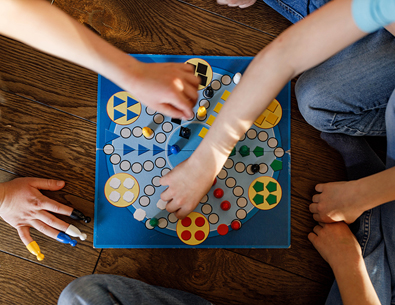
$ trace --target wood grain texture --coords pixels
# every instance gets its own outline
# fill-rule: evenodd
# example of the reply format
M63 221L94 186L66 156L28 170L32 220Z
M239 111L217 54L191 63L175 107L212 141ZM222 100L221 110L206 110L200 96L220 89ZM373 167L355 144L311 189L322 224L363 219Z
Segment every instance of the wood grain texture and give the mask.
M178 289L196 294L216 304L323 304L327 293L327 288L323 285L280 269L263 264L253 259L222 249L214 249L210 250L204 249L132 249L116 250L104 249L100 259L95 273L108 273L126 276L138 279L151 284Z
M13 256L0 252L0 285L1 289L0 300L0 304L29 304L52 305L57 303L57 300L61 292L74 278L74 277L38 265Z

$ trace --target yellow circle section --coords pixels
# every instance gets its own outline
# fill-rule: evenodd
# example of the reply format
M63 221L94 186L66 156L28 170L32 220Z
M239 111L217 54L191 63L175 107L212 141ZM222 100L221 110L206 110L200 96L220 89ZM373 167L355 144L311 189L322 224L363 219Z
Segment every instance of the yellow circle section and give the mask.
M115 123L121 125L129 125L137 120L141 113L141 105L129 92L123 91L115 94L108 100L107 105L107 113L110 119Z
M272 209L278 205L281 200L282 196L282 190L280 185L273 177L262 176L254 180L250 185L248 190L248 194L250 202L257 208L261 210L268 210Z
M266 109L258 118L254 123L257 127L264 129L268 129L272 128L277 125L280 121L282 117L282 112L283 114L282 108L279 102L275 99L269 104L269 105Z
M137 181L134 177L129 174L123 173L119 173L110 177L107 181L105 185L104 192L107 199L111 204L117 207L126 207L134 203L138 197L139 193L139 186Z
M209 63L202 59L198 58L193 58L188 60L184 63L193 65L195 69L195 76L199 76L200 77L202 82L198 85L198 90L201 90L207 87L211 82L213 77L213 73L212 68L209 64Z
M210 228L208 220L201 214L196 212L192 212L185 218L189 218L191 220L191 224L187 227L186 227L182 224L183 220L178 220L176 230L177 234L181 241L188 245L197 245L203 242L208 237ZM186 240L182 238L182 235L184 231L189 231L191 235L190 239ZM198 231L202 231L204 234L204 238L201 240L196 239L195 235ZM204 219L204 225L200 227L196 225L196 220L200 217Z

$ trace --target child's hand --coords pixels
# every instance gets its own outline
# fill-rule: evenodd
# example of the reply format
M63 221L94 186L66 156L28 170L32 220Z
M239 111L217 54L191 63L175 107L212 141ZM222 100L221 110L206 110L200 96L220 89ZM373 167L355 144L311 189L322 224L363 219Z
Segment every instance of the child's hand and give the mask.
M163 185L168 185L168 187L161 195L161 199L168 202L166 209L170 213L175 212L176 217L180 219L185 218L188 214L194 210L204 196L210 189L215 177L215 172L210 172L210 166L206 167L197 164L193 164L193 159L189 158L177 166L171 171L160 179L160 183Z
M39 189L55 191L60 190L66 184L62 181L36 178L18 178L11 181L0 184L0 217L12 226L16 228L21 239L25 245L29 244L33 240L30 235L29 228L33 227L46 235L55 239L60 231L66 232L69 224L57 218L49 212L66 215L71 215L72 208L59 203L44 196Z
M178 63L150 63L134 62L131 70L133 73L133 77L126 77L122 87L130 92L141 102L145 105L167 116L174 118L190 119L194 114L192 110L196 103L198 96L197 92L200 79L194 75L194 70L192 66L188 64Z
M234 7L239 6L240 8L244 8L248 7L252 5L257 1L255 0L217 0L217 3L221 5L227 5L231 7Z
M353 223L364 211L364 200L360 195L356 186L357 181L351 181L349 182L335 182L323 184L317 184L315 188L319 194L314 195L312 199L313 203L309 207L311 213L314 213L313 218L318 222L322 222L329 223L333 222L344 221L347 223Z
M332 268L332 269L339 266L346 261L353 261L362 256L361 248L355 237L349 228L348 225L343 222L336 222L338 223L326 224L322 223L314 227L313 231L308 236L309 239L320 254L329 264Z

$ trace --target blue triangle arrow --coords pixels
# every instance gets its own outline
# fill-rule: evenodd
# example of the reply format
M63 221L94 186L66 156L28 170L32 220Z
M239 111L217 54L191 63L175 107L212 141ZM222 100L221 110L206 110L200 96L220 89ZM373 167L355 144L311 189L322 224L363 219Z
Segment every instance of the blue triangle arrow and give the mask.
M143 154L149 150L149 149L139 144L138 147L138 156L142 155Z
M115 121L125 116L125 114L115 109L114 110L114 119Z
M119 135L116 134L106 129L105 132L105 143L112 141L120 137L119 136Z
M125 155L135 150L135 149L125 144L124 143L123 152L124 150L123 155Z
M114 97L114 106L112 107L116 107L124 103L125 103L125 101L115 96Z
M127 99L127 108L128 108L138 103L139 102L134 99L128 96Z
M165 150L155 145L153 145L153 156L155 156L155 155L160 153L164 151Z
M128 121L133 118L137 116L137 114L129 110L127 110L127 121Z

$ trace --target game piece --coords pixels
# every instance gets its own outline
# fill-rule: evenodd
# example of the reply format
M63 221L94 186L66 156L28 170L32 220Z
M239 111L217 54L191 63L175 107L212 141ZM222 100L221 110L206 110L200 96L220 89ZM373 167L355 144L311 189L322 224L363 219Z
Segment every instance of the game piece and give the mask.
M254 174L255 173L259 172L259 167L260 169L259 164L254 164L251 166L251 170Z
M197 118L200 120L204 120L205 116L206 118L207 111L205 107L204 106L200 106L198 109L197 114Z
M191 130L189 128L185 127L181 127L180 130L179 136L186 139L190 139L189 138L191 135Z
M181 150L179 146L177 145L172 145L170 148L170 152L173 154L178 154Z
M151 138L153 134L153 132L151 128L147 127L143 127L142 130L142 134L143 134L145 138Z
M149 224L153 227L157 227L159 223L159 220L158 219L154 217L155 218L151 218L149 222Z
M36 242L37 241L33 241L26 246L29 251L34 255L36 256L38 261L42 261L44 259L44 255L42 254L38 245Z
M66 244L69 244L74 247L77 243L77 241L72 239L66 234L62 232L59 232L59 233L56 238L58 241Z
M214 89L213 91L212 87L208 86L204 91L204 96L207 98L212 98L214 95Z
M82 241L86 240L87 236L85 233L81 233L81 232L78 228L71 224L70 224L65 233L73 237L79 237Z
M86 223L89 223L91 220L91 218L86 216L81 212L75 209L74 208L70 216L70 218L71 218L75 220L82 220Z
M215 198L219 198L218 199L223 197L224 193L224 191L220 188L218 188L214 190L213 194Z
M231 208L231 205L229 201L225 200L226 201L221 202L220 206L222 210L227 211Z
M253 57L238 57L204 56L200 58L188 56L158 55L132 55L141 62L173 62L193 64L196 74L202 81L198 89L198 102L193 108L194 118L186 120L174 119L147 107L130 94L103 77L99 76L96 163L95 221L93 243L96 248L289 248L290 241L290 83L283 89L263 112L234 147L209 190L201 199L195 210L188 215L189 220L181 221L173 214L166 210L167 203L160 199L161 193L167 188L159 183L161 178L192 155L232 96L239 74L243 74ZM144 126L153 130L152 136L148 139L141 133ZM221 208L222 201L229 201L231 207L226 211ZM222 198L216 198L214 192L217 188L223 191ZM175 155L171 150L172 145L178 145L181 150ZM208 85L215 92L211 98L207 97ZM154 227L149 222L155 217L159 224ZM198 108L203 106L207 110L203 117ZM252 172L259 167L257 173Z
M212 185L213 187L217 182L217 178L215 178Z

